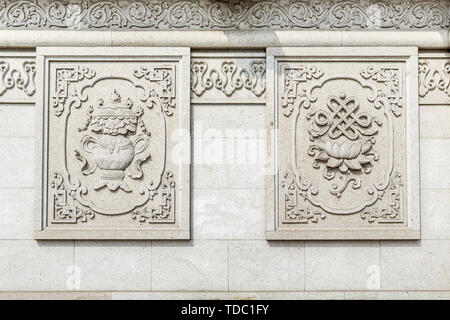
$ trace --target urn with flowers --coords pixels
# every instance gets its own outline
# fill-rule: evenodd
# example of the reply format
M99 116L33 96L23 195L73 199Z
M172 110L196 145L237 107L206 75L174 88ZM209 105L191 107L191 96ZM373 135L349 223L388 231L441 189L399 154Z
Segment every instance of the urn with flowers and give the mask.
M126 172L130 178L136 179L142 177L141 163L151 156L146 151L149 146L149 138L150 134L141 118L143 111L141 107L133 108L133 102L129 97L123 102L119 93L114 89L110 96L109 103L106 105L104 99L98 99L96 107L90 106L88 110L88 116L85 126L79 130L90 130L91 134L84 135L80 143L80 148L90 155L89 158L82 155L77 151L76 156L83 164L82 172L86 175L92 174L98 168L100 171L100 180L94 187L95 190L105 187L110 191L114 191L119 188L127 192L131 192L131 189L124 179ZM136 134L138 125L144 133Z

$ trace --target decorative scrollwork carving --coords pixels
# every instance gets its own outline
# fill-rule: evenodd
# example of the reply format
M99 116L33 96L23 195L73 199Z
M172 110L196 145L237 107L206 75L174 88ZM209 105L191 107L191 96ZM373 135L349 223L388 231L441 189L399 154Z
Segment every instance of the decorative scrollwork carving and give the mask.
M176 106L176 92L174 68L170 66L165 67L161 66L159 67L141 67L134 71L133 75L139 79L143 78L149 82L150 92L150 96L148 102L151 107L155 105L161 108L165 115L169 117L173 115L173 111Z
M361 213L361 219L367 219L368 223L373 223L377 221L380 223L385 223L402 222L402 217L400 217L400 209L403 183L401 174L397 171L392 174L389 187L381 196L382 197L387 193L388 201L387 206L383 208L374 207Z
M227 97L231 97L236 91L244 88L250 91L257 97L261 96L266 91L265 70L265 60L254 60L250 62L248 70L239 65L234 61L227 60L222 62L219 69L213 68L209 70L209 64L205 61L195 61L191 63L191 89L194 94L199 97L207 90L214 88L224 93Z
M70 29L109 28L121 29L132 28L163 29L256 29L269 27L275 29L363 29L370 28L393 29L447 29L450 25L449 2L408 0L378 1L347 0L291 1L282 2L273 0L230 2L214 0L121 1L117 0L107 1L85 0L62 1L28 0L1 0L0 5L0 28L66 28Z
M444 92L450 97L450 62L446 62L443 66L442 70L432 69L430 61L425 59L419 59L419 96L423 98L428 94L428 92L436 89L440 90Z
M36 70L34 61L29 61L27 60L22 63L22 69L12 68L11 69L9 61L0 60L0 96L4 94L7 90L15 88L24 92L28 96L34 96L36 89L35 80Z
M310 104L309 100L304 96L306 91L298 89L300 83L305 82L309 80L322 78L323 72L313 65L302 65L296 68L286 68L284 71L284 82L283 91L281 95L281 106L283 109L283 113L286 117L290 116L294 109L294 104L304 104L305 107L308 108Z
M69 83L73 82L77 82L85 79L89 79L93 78L97 74L94 70L77 66L72 67L58 68L56 71L56 84L55 93L51 97L51 104L55 111L55 115L59 116L63 113L66 101L69 95ZM76 91L72 93L76 96Z
M83 223L95 217L95 213L90 210L86 210L72 203L75 199L72 199L72 193L65 188L63 176L60 173L56 172L53 175L53 179L50 184L53 208L51 215L51 222L56 223L75 224L79 221ZM68 199L71 198L71 201Z
M299 199L305 195L303 190L297 188L295 183L294 176L289 172L285 172L283 179L281 183L282 191L282 200L284 203L285 212L284 212L286 221L290 223L295 223L308 224L309 222L316 223L321 219L325 219L326 216L324 212L316 208L306 207L299 205Z
M397 117L401 116L401 112L400 108L403 107L402 96L401 87L402 89L400 69L396 68L376 68L369 66L359 74L365 79L371 79L384 84L386 87L386 93L381 95L381 97L385 97L389 100L391 112Z
M140 224L145 223L166 222L169 220L174 218L175 206L175 183L172 172L167 172L158 190L152 193L152 198L159 194L160 194L159 204L154 207L149 207L147 206L142 209L138 209L133 212L131 216L134 220L138 221Z

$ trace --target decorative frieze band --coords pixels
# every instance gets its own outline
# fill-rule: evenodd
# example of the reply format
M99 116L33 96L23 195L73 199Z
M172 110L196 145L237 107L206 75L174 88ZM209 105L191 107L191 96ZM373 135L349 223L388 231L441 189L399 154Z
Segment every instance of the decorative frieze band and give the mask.
M421 104L450 104L450 53L422 53L419 58L419 100Z
M433 1L405 0L380 0L372 1L366 0L340 1L324 0L290 1L286 0L278 1L274 0L264 1L249 0L245 1L190 0L144 1L116 1L76 0L53 1L43 0L2 0L0 4L0 28L49 28L72 29L107 28L116 29L202 29L206 30L253 29L269 28L274 29L433 29L448 29L450 25L450 2L445 0Z
M34 54L23 52L4 51L0 55L0 103L34 103L34 96L36 89L35 81L36 71Z
M265 54L261 52L256 54L249 54L244 56L222 55L213 54L209 55L194 53L191 62L191 97L194 102L206 102L219 99L249 99L264 103L264 95L266 91L266 75ZM34 52L3 51L0 55L0 103L34 103L34 97L36 89L35 79L36 73ZM419 74L419 104L450 104L450 53L420 53L418 76ZM65 99L63 94L59 99Z
M194 103L205 103L209 104L226 103L265 103L266 81L266 60L264 52L203 52L199 51L193 53L191 60L191 101Z

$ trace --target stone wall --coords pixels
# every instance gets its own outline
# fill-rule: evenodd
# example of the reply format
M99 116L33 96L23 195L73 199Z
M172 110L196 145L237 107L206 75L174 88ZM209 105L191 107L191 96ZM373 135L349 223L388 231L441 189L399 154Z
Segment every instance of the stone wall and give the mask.
M317 24L326 31L307 31L297 24L298 31L269 30L251 31L251 24L246 19L244 30L233 24L231 30L187 31L111 30L113 26L102 24L102 30L61 30L90 28L88 20L70 24L40 16L40 23L8 21L0 8L0 66L3 75L0 81L0 255L0 298L140 298L287 299L434 298L450 298L450 128L449 56L448 3L441 1L442 20L422 25L406 17L400 31L396 31L394 22L385 22L385 30L367 30L367 24L332 32L326 19ZM190 46L192 52L191 61L209 54L205 47L227 54L246 56L250 48L253 56L265 59L265 47L290 46L414 46L419 48L419 89L420 152L420 192L421 240L309 241L267 241L265 237L265 184L266 162L263 156L267 142L265 132L265 99L250 103L247 98L256 96L251 92L239 92L239 99L228 105L221 101L202 101L191 91L192 162L191 167L191 240L151 240L129 241L55 240L37 241L32 238L37 216L35 202L38 191L35 187L35 171L42 167L35 155L37 111L35 106L34 69L35 48L47 46ZM290 29L295 21L290 17L286 22ZM204 28L212 29L209 16ZM120 28L127 29L129 25L121 23ZM58 30L46 30L56 24ZM426 2L425 11L433 5ZM172 29L163 23L164 29Z

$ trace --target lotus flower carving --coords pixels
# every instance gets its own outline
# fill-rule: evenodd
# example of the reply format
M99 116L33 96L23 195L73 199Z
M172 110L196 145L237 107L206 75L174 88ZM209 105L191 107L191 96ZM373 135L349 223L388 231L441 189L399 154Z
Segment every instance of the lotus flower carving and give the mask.
M378 160L378 154L373 149L375 142L375 136L382 123L375 117L366 112L359 112L360 104L356 97L348 97L342 92L337 96L332 95L328 98L327 107L331 113L324 109L313 111L306 117L312 122L309 127L310 141L316 142L308 148L308 154L314 158L312 166L317 169L324 166L323 177L332 182L329 189L330 193L339 197L351 182L354 189L360 188L361 184L360 175L370 173L374 161Z
M370 152L373 146L370 139L364 142L360 141L353 143L344 142L340 143L328 141L317 146L319 152L315 159L317 161L321 161L326 162L326 166L329 168L338 168L341 173L346 173L350 170L362 170L366 165L370 164L374 157L374 154Z
M314 156L313 168L321 168L321 163L325 163L325 169L322 175L328 180L333 180L336 176L336 172L340 173L340 180L333 182L330 187L330 193L339 197L351 181L354 189L361 187L361 178L351 173L370 173L372 162L378 160L378 154L371 149L376 140L372 137L364 141L350 142L347 141L338 143L339 142L327 140L326 142L319 141L318 145L311 145L308 151L309 155Z

